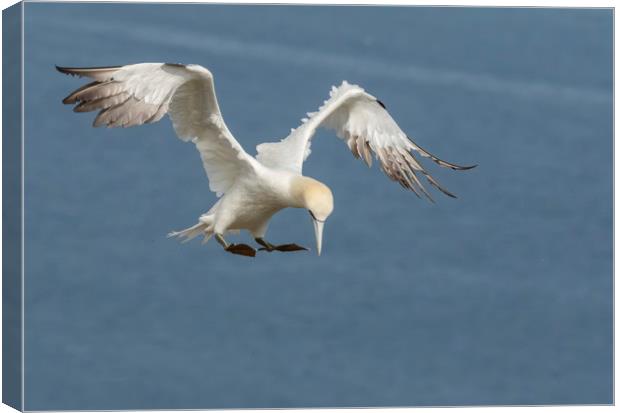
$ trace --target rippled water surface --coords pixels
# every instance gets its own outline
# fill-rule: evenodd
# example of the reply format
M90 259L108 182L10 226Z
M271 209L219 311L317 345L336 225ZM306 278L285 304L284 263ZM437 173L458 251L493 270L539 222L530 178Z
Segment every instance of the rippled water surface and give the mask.
M501 404L611 403L612 399L612 12L604 10L237 6L26 3L26 141L25 145L26 197L26 409L191 408ZM318 134L304 172L332 186L337 206L325 229L324 254L262 254L253 260L224 253L215 242L181 244L164 236L171 230L190 226L214 201L195 148L175 138L169 120L135 129L91 129L92 115L76 115L59 101L82 81L59 75L53 66L107 66L145 61L196 63L208 66L215 75L219 101L229 128L251 155L257 143L283 137L326 98L331 85L346 80L361 85L385 103L396 120L419 144L447 160L480 167L461 174L426 164L437 179L460 197L456 201L436 193L434 205L418 198L352 158L343 144L326 131ZM274 242L314 243L311 221L303 210L288 210L276 216L267 235Z

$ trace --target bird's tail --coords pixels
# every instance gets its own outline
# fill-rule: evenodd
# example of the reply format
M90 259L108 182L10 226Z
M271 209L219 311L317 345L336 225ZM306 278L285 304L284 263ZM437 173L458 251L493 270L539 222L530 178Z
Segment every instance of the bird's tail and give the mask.
M173 231L168 234L168 237L176 237L182 240L183 243L187 242L193 239L202 234L204 237L202 243L206 243L213 235L213 219L212 215L204 215L200 217L199 222L195 225L185 229L177 231Z

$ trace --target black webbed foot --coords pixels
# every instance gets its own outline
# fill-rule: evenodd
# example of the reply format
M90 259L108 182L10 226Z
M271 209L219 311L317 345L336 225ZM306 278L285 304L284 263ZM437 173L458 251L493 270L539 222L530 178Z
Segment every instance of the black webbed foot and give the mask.
M246 256L251 257L255 257L256 254L256 250L250 246L246 244L230 244L224 249L227 251L234 254Z
M264 247L260 248L259 247L259 251L265 251L270 252L275 251L286 252L303 251L303 250L307 251L308 249L293 243L288 244L274 245L260 238L256 238L257 243L258 243Z
M283 244L275 246L274 250L284 252L305 251L308 251L309 249L305 247L298 245L294 243L291 243L287 244Z

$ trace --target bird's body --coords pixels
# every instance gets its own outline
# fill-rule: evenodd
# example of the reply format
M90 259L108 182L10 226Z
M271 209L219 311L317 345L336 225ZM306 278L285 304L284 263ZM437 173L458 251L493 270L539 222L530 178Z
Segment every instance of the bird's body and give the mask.
M264 236L270 219L276 213L282 209L294 206L291 192L291 188L295 175L287 171L277 171L258 163L250 173L239 178L231 189L223 195L213 208L214 231L221 233L228 230L248 230L255 238Z
M168 113L179 139L194 142L200 154L209 180L210 187L220 198L192 227L170 234L189 240L203 234L205 243L213 235L228 251L243 255L254 256L256 250L244 244L228 244L223 237L228 231L247 230L265 250L295 251L305 249L294 244L274 245L263 240L273 214L287 207L307 209L312 217L317 238L317 249L320 255L323 224L333 209L333 197L330 189L323 183L302 175L303 163L310 153L310 142L317 128L322 126L334 129L339 137L344 140L355 157L362 158L370 167L373 153L386 175L417 194L432 199L419 180L418 173L426 178L430 184L449 196L454 196L441 187L422 167L410 152L415 151L441 165L457 170L470 169L442 161L419 147L404 134L388 113L382 103L359 87L345 82L338 88L333 87L329 98L317 112L308 114L307 118L282 141L258 144L256 157L249 155L234 138L224 123L216 98L212 74L202 66L153 63L144 63L119 67L89 68L57 68L63 73L91 77L94 81L80 88L64 99L63 103L77 103L73 111L80 112L99 110L93 126L124 127L156 122Z

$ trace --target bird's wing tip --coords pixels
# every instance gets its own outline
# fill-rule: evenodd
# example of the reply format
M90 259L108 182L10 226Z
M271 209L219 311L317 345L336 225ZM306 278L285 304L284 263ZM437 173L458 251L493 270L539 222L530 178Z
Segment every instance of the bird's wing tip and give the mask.
M56 70L61 73L72 76L76 76L81 77L84 75L79 71L82 69L78 68L64 67L62 66L54 65Z
M65 74L72 74L69 70L69 68L65 67L57 66L59 65L54 65L55 69L59 72Z
M66 67L55 65L56 70L62 73L69 75L81 77L85 76L97 79L99 77L108 75L119 69L120 69L124 66L112 66L90 67Z
M475 165L466 166L462 166L461 165L460 170L469 170L477 167L479 165L477 164L473 164Z

